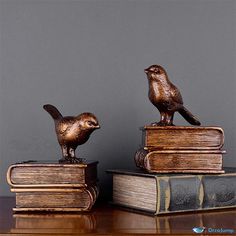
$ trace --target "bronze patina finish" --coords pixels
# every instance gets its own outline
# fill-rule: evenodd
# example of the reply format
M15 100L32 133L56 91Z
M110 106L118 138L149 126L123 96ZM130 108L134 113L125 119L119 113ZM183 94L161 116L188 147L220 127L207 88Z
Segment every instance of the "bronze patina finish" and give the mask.
M162 66L158 65L153 65L144 70L147 76L149 83L149 98L152 104L159 110L161 118L160 122L151 124L157 126L173 126L173 120L174 114L177 110L191 125L200 125L199 120L184 107L182 97L180 92L175 85L171 83L166 72Z
M77 116L69 116L63 117L61 113L57 109L57 108L49 104L42 106L52 117L54 121L55 125L55 129L57 136L58 141L61 147L62 151L63 158L58 161L64 163L80 163L83 159L75 157L75 150L77 146L85 143L89 138L91 133L95 130L100 128L98 121L94 114L90 113L83 113Z

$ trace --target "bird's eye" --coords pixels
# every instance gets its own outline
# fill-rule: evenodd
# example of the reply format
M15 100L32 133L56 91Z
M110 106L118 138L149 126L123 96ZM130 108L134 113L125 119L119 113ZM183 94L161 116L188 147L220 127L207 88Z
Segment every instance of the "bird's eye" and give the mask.
M89 121L86 123L90 126L93 126L93 122Z

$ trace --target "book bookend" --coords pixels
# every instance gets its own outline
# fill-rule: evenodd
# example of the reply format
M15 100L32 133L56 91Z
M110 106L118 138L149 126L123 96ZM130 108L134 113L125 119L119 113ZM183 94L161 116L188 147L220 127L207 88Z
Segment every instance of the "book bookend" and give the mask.
M59 111L53 106L48 104L43 107L52 117L54 121L57 138L62 150L62 158L58 161L27 161L15 164L10 166L7 173L7 182L11 187L11 191L16 194L16 207L12 209L16 212L46 211L53 212L57 211L68 212L78 212L89 211L94 204L98 196L97 175L97 161L89 161L75 156L75 150L77 146L83 144L89 139L90 135L94 130L100 128L97 119L92 113L83 113L77 116L71 116L63 117Z
M160 111L160 121L151 124L142 128L142 145L135 155L135 162L137 166L146 170L149 172L162 173L225 173L222 169L222 155L226 152L221 150L224 143L224 133L221 127L212 127L174 126L173 121L174 113L179 112L191 125L200 126L200 121L184 106L181 94L177 87L170 81L164 68L158 65L153 65L146 69L145 70L149 85L149 101Z
M135 155L135 160L136 166L144 169L149 172L162 173L225 173L222 169L222 155L226 152L221 149L224 142L224 134L222 129L218 127L194 127L172 126L146 126L142 128L142 147L138 149Z
M222 169L222 155L226 152L221 150L224 143L224 133L221 127L201 127L198 119L183 105L183 101L179 91L169 80L166 72L161 66L153 65L145 70L149 84L149 98L151 102L160 112L160 121L151 124L142 128L142 145L137 151L135 155L135 162L137 167L141 167L134 170L109 170L108 173L112 174L113 184L113 204L120 206L125 209L130 209L156 215L171 213L232 208L236 206L236 168L228 168ZM189 123L196 126L173 126L173 118L175 112L179 112Z

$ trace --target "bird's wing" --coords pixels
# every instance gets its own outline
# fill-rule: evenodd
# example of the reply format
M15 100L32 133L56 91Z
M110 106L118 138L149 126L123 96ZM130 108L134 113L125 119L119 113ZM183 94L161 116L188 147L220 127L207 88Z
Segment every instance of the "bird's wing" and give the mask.
M68 124L62 123L58 126L58 130L60 134L62 134L66 132L70 129L70 125L69 127Z
M65 119L61 120L58 124L58 130L60 134L62 134L69 131L72 126L74 122L74 120L70 119Z
M174 102L182 105L183 104L183 100L181 94L179 90L176 86L172 84L172 88L170 89L171 95L172 98Z

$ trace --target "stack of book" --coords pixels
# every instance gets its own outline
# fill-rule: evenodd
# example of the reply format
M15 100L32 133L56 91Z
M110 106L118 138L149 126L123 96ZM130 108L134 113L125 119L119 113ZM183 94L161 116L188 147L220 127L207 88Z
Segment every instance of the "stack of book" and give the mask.
M135 162L137 166L146 170L149 172L162 173L223 173L222 164L222 155L226 152L221 149L224 143L224 133L222 129L218 127L193 127L171 126L165 127L155 126L157 127L149 126L142 127L142 146L136 153L135 158Z
M36 161L29 161L25 162L19 163L10 166L7 173L7 180L12 192L16 193L16 207L12 209L15 211L62 211L66 212L75 211L89 211L94 204L98 196L97 177L97 162L93 161L89 161L79 164L59 164L58 162L44 161L40 162Z
M136 152L135 159L136 166L142 168L137 170L112 170L108 171L113 176L113 203L134 210L139 210L157 215L166 213L216 209L225 208L236 207L236 168L232 169L222 169L222 154L226 152L221 150L224 143L224 134L222 129L217 127L178 127L174 126L168 127L159 127L146 126L142 128L143 136L142 147Z

